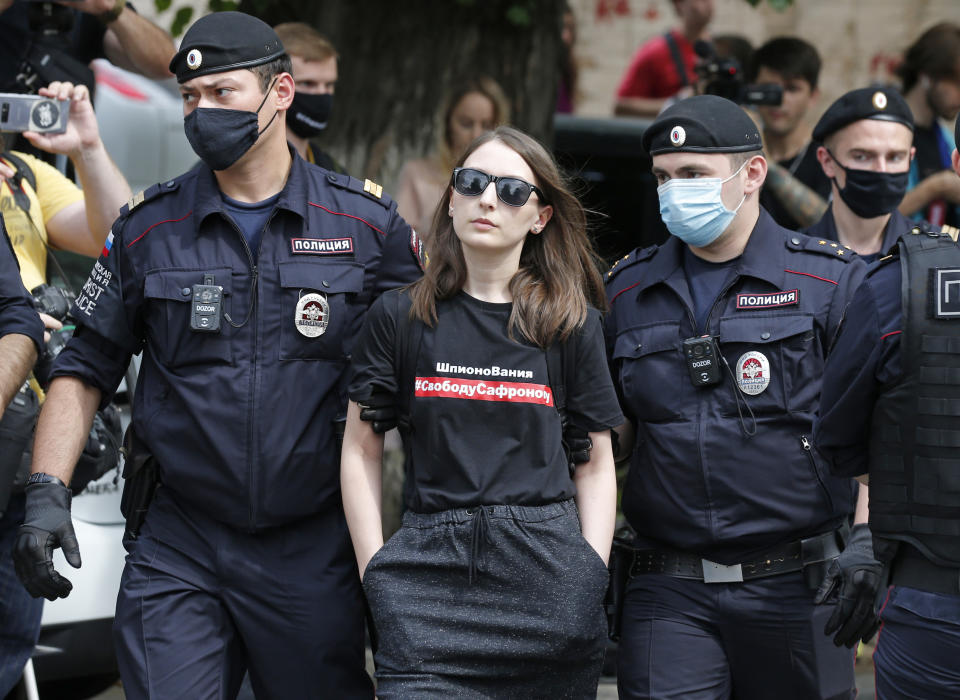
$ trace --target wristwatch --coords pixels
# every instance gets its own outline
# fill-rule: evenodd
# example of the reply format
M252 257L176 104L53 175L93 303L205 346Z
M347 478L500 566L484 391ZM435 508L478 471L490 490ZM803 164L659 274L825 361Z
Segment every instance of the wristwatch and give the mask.
M27 486L31 485L47 483L56 483L65 488L67 486L58 478L49 474L41 472L31 474L26 483Z
M98 20L105 25L115 21L120 15L126 7L126 0L115 0L113 8L97 15Z

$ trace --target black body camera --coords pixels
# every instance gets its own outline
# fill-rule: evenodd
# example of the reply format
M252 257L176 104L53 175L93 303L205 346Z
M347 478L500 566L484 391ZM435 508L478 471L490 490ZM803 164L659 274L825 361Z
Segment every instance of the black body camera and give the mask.
M715 336L705 335L686 339L682 343L684 355L692 383L696 387L710 386L719 383L722 378L719 364L720 360Z
M220 333L220 318L222 310L223 287L215 284L214 274L204 274L204 284L194 284L192 288L192 309L190 321L191 330L197 332Z
M712 43L700 40L696 42L694 49L699 58L696 68L697 75L704 85L703 90L705 94L716 95L730 100L740 105L764 105L777 106L782 103L783 89L777 84L746 84L741 64L736 58L722 58L718 56Z

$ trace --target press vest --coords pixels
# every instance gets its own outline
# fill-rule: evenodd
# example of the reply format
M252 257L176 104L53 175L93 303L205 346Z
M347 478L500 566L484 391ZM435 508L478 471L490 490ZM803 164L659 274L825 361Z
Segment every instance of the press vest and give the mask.
M923 233L917 227L899 239L902 280L901 296L904 320L901 340L903 379L883 392L876 404L872 420L870 451L870 526L875 536L909 542L935 563L946 566L960 566L960 248L948 235Z

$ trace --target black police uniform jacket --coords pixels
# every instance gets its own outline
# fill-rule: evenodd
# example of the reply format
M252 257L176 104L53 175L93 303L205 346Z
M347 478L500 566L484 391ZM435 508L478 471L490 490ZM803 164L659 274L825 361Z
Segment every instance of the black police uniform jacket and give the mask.
M38 354L42 352L43 326L22 282L18 262L5 228L0 218L0 282L0 338L9 334L18 334L26 336L33 340Z
M237 528L251 531L288 522L314 513L339 500L339 458L335 422L344 416L346 376L351 347L367 308L382 291L413 281L421 274L419 241L386 196L354 179L307 164L294 153L290 174L264 230L256 259L239 229L226 214L213 172L203 164L172 181L152 187L122 212L73 309L80 328L55 365L54 376L72 375L101 390L105 404L117 387L132 353L144 352L133 408L133 427L160 464L162 484L180 499ZM222 318L219 334L191 331L191 288L210 273L223 288L223 310L239 328ZM306 338L295 324L298 301L304 294L323 294L329 306L325 333Z
M736 563L766 548L833 529L852 511L855 492L853 480L832 477L810 446L811 427L817 406L824 361L846 305L866 267L848 250L779 227L763 209L729 283L710 310L706 328L697 328L683 264L683 244L673 236L661 247L633 251L608 272L607 291L612 307L604 325L611 368L626 414L636 424L637 438L623 495L623 511L642 545L684 550L724 564ZM722 383L702 388L693 387L680 345L684 339L706 333L718 336L720 350L730 369L721 361ZM768 386L756 395L741 395L733 376L747 353L760 353L769 363ZM751 382L765 381L752 372Z

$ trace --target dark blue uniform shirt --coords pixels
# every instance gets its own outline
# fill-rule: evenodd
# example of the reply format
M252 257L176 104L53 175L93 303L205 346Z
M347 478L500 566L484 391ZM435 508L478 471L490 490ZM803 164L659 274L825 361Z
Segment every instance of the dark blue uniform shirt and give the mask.
M894 245L899 237L913 228L917 224L907 218L894 209L884 230L880 252L876 254L861 256L865 262L870 263L885 255ZM815 224L804 231L809 236L831 242L839 242L839 236L832 210L832 203L821 219Z
M868 472L868 445L874 406L884 388L898 381L903 374L900 346L903 318L901 300L901 270L898 255L873 264L850 304L832 354L824 369L824 386L820 401L820 416L815 431L815 445L836 475L857 476Z
M367 308L381 292L408 283L421 275L419 242L390 199L366 193L362 182L307 164L295 154L291 170L261 239L256 259L237 225L228 217L213 172L202 165L172 181L146 190L145 201L122 213L73 309L81 328L57 361L53 376L72 375L102 390L104 404L116 389L131 354L144 351L133 409L135 429L160 464L162 483L181 499L233 527L254 531L316 513L339 499L339 453L334 426L345 415L346 377L351 348ZM223 287L223 315L220 333L194 332L190 327L192 285L202 283L207 272ZM300 329L316 330L325 322L325 332L309 338ZM309 309L297 303L307 294L315 295Z
M20 334L29 337L36 345L38 355L43 349L43 325L37 312L32 303L22 282L18 263L5 228L0 218L0 237L4 238L0 245L0 337L10 334Z
M813 419L818 404L823 364L845 307L863 276L865 264L845 248L783 229L763 210L741 257L703 325L695 325L690 286L685 276L683 243L673 237L661 247L632 252L608 273L608 296L612 306L604 326L611 366L625 412L636 424L637 439L623 496L623 511L643 544L685 550L724 564L736 563L776 545L830 530L852 511L856 485L851 480L832 477L810 447ZM704 388L693 387L681 348L683 339L705 333L716 334L725 361L722 383ZM758 394L739 396L753 411L755 426L745 408L742 421L738 410L738 383L755 392L769 382Z

